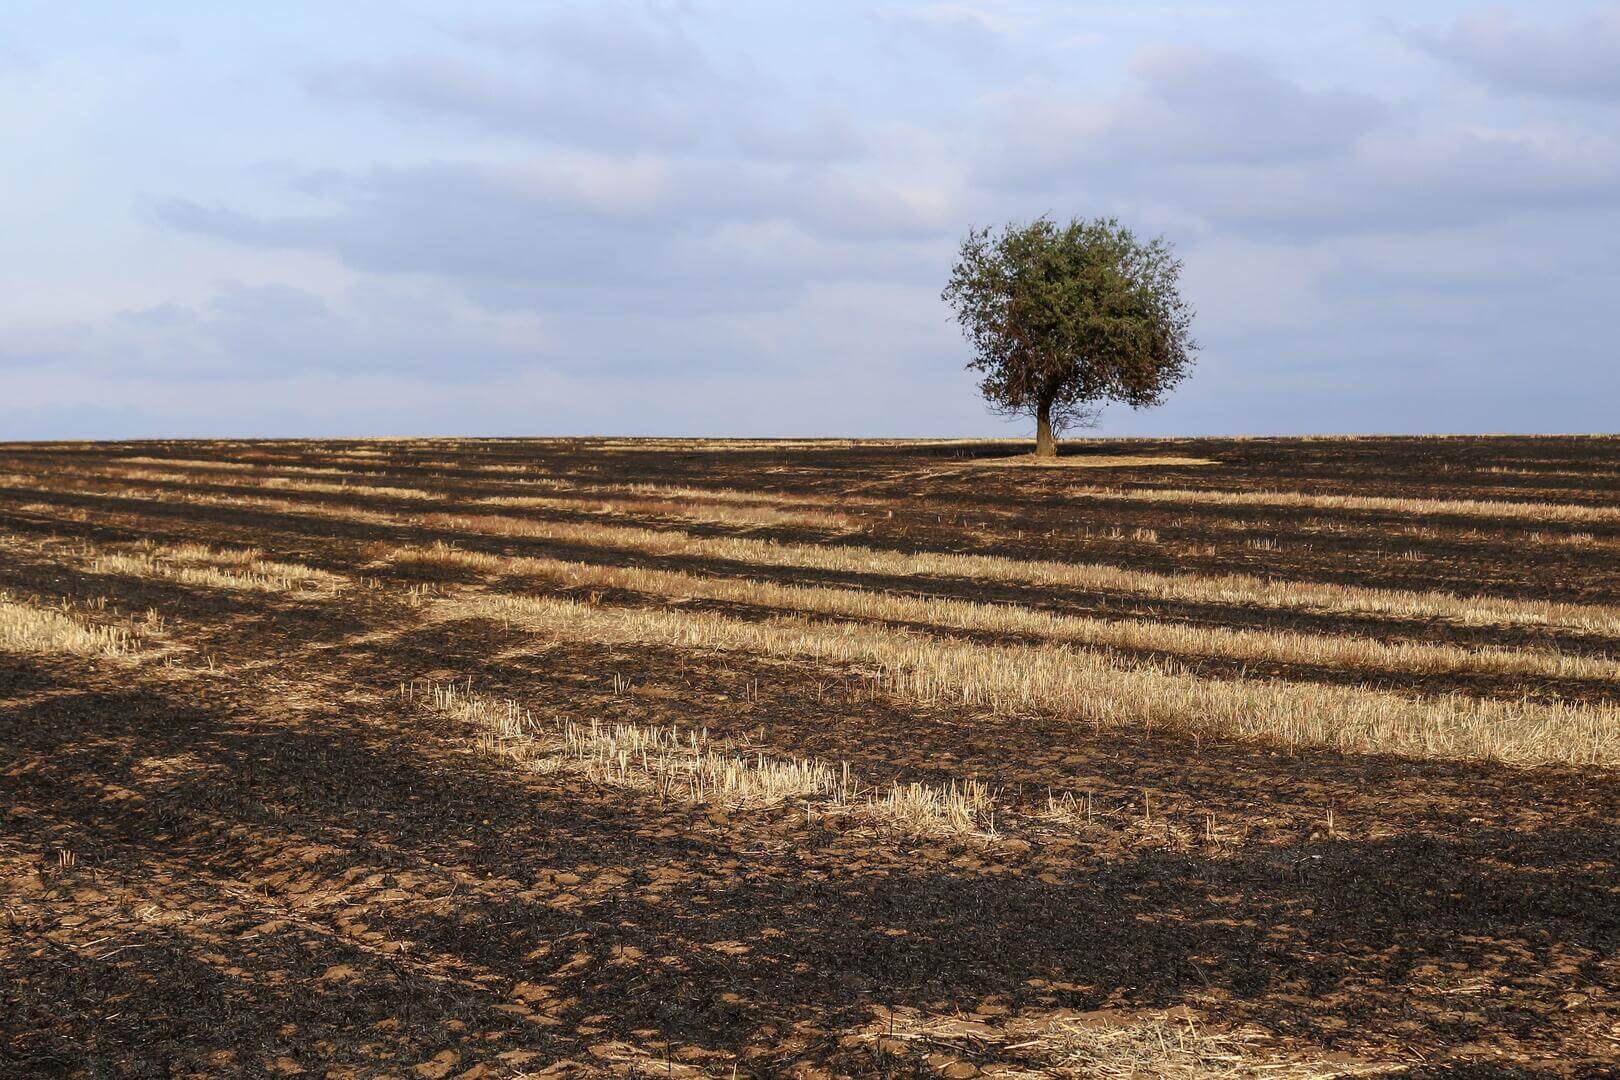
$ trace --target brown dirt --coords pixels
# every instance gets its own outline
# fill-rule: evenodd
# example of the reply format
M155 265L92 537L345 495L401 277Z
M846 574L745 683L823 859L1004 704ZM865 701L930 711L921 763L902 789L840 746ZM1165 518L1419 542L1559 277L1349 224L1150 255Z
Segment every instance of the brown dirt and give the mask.
M796 496L858 517L857 533L633 519L699 534L1094 561L1161 571L1225 572L1508 597L1620 604L1620 528L1065 499L1062 471L963 469L1016 448L953 443L716 448L659 443L440 441L0 445L0 515L0 590L110 622L161 614L144 659L0 656L0 1076L974 1075L1042 1075L1054 1066L1022 1033L1051 1016L1139 1017L1181 1008L1212 1032L1253 1032L1256 1062L1328 1061L1405 1076L1600 1076L1620 1057L1620 787L1611 771L1302 752L897 702L859 671L719 652L552 641L487 619L435 620L431 600L467 589L538 592L532 583L377 564L384 547L445 539L472 550L631 562L617 554L465 532L182 501L185 492L242 493L242 477L181 467L196 483L115 482L82 474L132 455L350 469L355 484L427 487L435 502L264 489L262 496L407 514L468 509L477 496L536 493L523 479L732 488ZM511 766L461 724L400 697L401 682L456 679L550 717L702 728L749 751L844 761L872 783L985 779L1002 807L995 837L920 837L797 805L734 811ZM1096 455L1210 458L1214 466L1102 466L1084 483L1615 504L1620 498L1620 439L1368 439L1100 443ZM927 591L1067 610L1471 644L1528 644L1620 656L1620 643L1600 638L1193 605L938 580ZM84 574L66 553L145 540L245 546L350 577L337 597L241 593L156 579ZM1414 692L1613 699L1613 688L1301 670L1234 672L1210 663L1209 676L1351 681ZM933 1041L895 1034L895 1016L956 1019L970 1035ZM1090 796L1091 816L1063 825L1043 817L1049 793ZM691 559L644 561L704 574L740 571ZM913 590L919 585L845 574L836 583ZM627 593L600 604L663 604ZM500 511L566 521L568 512Z

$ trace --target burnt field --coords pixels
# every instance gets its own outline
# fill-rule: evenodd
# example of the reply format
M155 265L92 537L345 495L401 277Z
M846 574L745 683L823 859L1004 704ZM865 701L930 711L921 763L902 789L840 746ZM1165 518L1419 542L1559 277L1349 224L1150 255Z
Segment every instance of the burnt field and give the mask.
M1620 438L1367 439L1075 443L1063 468L1008 466L1019 447L966 443L447 440L0 444L0 1076L1386 1076L1605 1075L1620 1046Z

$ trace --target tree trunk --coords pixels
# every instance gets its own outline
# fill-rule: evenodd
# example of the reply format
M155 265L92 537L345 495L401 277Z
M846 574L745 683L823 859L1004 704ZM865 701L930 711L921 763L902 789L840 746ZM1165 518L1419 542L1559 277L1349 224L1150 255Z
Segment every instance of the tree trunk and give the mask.
M1037 401L1036 419L1037 423L1035 456L1042 458L1055 458L1057 454L1057 444L1054 437L1051 423L1052 397L1043 397Z

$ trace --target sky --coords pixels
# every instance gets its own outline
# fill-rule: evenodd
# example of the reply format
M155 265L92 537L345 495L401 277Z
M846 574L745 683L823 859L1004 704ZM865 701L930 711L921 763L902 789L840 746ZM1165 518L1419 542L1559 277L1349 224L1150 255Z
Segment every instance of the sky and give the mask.
M964 366L969 352L938 294L968 228L1031 218L1111 215L1176 245L1201 351L1195 373L1158 409L1107 408L1096 435L1617 431L1620 423L1620 5L1337 2L1120 3L472 2L7 2L0 12L0 439L386 435L992 436L1026 434L1030 424L991 415Z

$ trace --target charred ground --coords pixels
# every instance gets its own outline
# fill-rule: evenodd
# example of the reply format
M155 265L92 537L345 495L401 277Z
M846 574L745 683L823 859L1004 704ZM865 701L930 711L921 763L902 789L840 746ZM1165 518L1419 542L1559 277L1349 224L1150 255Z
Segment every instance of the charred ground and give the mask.
M0 446L0 597L19 629L0 659L0 1070L10 1075L895 1075L1462 1075L1597 1075L1620 1054L1620 792L1614 777L1620 649L1620 439L1479 439L1108 442L1074 447L1097 464L1049 469L996 467L1012 448L970 443L725 443L589 440L210 442ZM1524 725L1510 741L1453 739L1438 716L1433 743L1227 730L1198 715L1132 722L1134 704L1092 708L1007 675L1057 649L1145 678L1202 682L1340 707L1503 708L1480 723ZM558 748L557 725L595 722L705 733L728 762L817 760L859 778L842 796L754 797L673 789ZM821 631L941 658L928 693L896 662L806 653L793 635ZM972 781L989 793L967 827L874 804L898 784L946 794ZM1064 617L1060 638L981 608L948 618L864 607L871 595L994 605ZM468 702L526 710L529 727L496 732ZM1302 638L1394 646L1353 663ZM797 617L770 585L828 590ZM1055 586L1047 562L1105 569ZM1106 464L1119 457L1208 459L1210 465ZM1555 709L1584 742L1543 734ZM116 645L71 636L99 628L128 637ZM756 623L770 648L734 647Z

